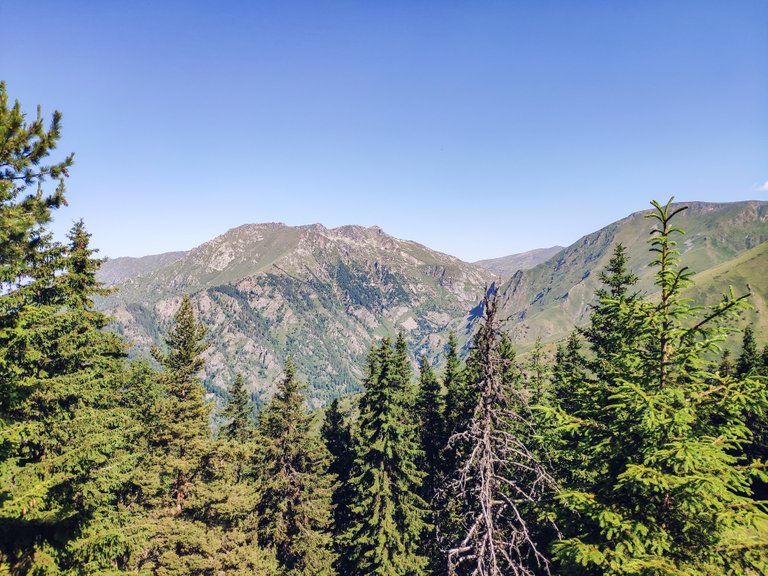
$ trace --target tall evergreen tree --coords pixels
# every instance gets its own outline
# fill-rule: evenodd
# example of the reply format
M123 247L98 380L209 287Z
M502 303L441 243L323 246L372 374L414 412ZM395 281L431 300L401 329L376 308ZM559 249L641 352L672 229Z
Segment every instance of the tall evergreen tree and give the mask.
M445 480L446 470L446 448L448 438L445 419L445 396L441 385L430 365L427 357L422 355L419 367L419 388L416 405L416 415L418 419L418 432L420 448L424 456L417 462L418 466L425 474L421 492L423 498L430 506L429 522L432 526L431 530L425 534L423 549L430 559L430 574L440 574L445 564L444 557L439 547L441 532L439 524L440 513L438 509L441 505L438 501L438 492Z
M409 387L404 380L410 371L401 349L394 347L388 339L384 339L378 348L374 347L369 356L366 390L360 402L359 432L356 441L355 475L351 480L354 493L351 525L343 540L350 560L350 576L374 575L387 576L415 576L424 574L427 562L419 547L426 525L427 505L419 495L423 478L415 463L420 457L414 424L408 409L412 404Z
M330 455L329 473L336 478L332 499L333 515L332 530L334 549L336 556L336 572L341 575L349 574L351 570L348 559L344 553L343 534L349 529L351 521L351 508L354 495L350 480L352 476L355 455L350 425L340 407L339 399L334 399L326 412L325 418L321 430L321 435Z
M761 363L760 353L759 353L755 339L754 330L751 325L747 325L743 331L742 346L742 350L737 362L736 371L737 376L742 377L754 372L759 371Z
M748 407L765 403L765 394L752 379L737 380L717 375L717 363L711 353L724 334L713 323L738 307L741 299L729 298L708 310L694 307L681 297L681 290L690 283L690 272L678 265L674 237L679 231L670 222L682 209L654 203L657 226L652 233L652 249L656 255L658 300L606 298L602 301L603 311L617 321L599 339L587 336L593 351L602 355L583 385L594 390L592 407L578 407L561 429L565 434L578 436L595 474L583 484L569 487L559 498L565 508L559 520L567 538L553 546L563 574L742 574L766 569L762 548L767 544L765 536L757 534L749 542L737 540L754 522L768 519L748 495L751 467L738 460L739 446L750 438L743 418Z
M61 116L57 111L47 129L38 108L37 118L29 123L17 102L10 108L4 83L0 83L0 236L0 570L13 573L56 572L78 568L93 571L117 565L127 546L119 531L113 491L131 467L128 438L130 423L118 402L126 347L115 335L101 331L109 319L91 309L91 298L102 291L93 274L100 262L93 258L84 226L79 222L70 233L67 246L54 242L45 227L55 209L66 203L64 180L73 161L72 154L56 164L44 164L60 138ZM46 180L58 180L54 190L47 190Z
M549 371L545 356L544 346L540 337L538 337L530 354L530 357L526 367L528 374L528 386L531 395L530 402L533 405L538 405L544 403L546 387L549 379Z
M176 510L181 511L210 437L209 418L210 408L204 401L204 389L198 375L204 364L202 353L210 346L203 341L207 331L204 325L197 322L189 295L184 295L179 308L174 317L172 327L165 339L168 352L156 348L151 351L163 370L160 376L164 394L156 406L158 420L152 440L159 448L162 460L160 473L163 486L168 488L167 492L173 499Z
M306 411L303 393L305 385L298 381L290 358L285 365L285 375L278 385L278 391L260 417L260 427L267 450L262 464L265 486L260 508L260 536L263 546L275 548L278 561L284 573L293 576L315 576L332 575L334 558L331 535L333 477L328 473L329 455L320 438L311 432L311 417Z
M244 378L238 373L229 391L229 398L223 414L226 424L224 425L222 434L227 440L243 442L247 442L251 438L254 426L253 419L253 409L245 384Z
M424 493L428 501L434 494L434 489L439 483L444 471L444 452L448 439L446 430L445 413L445 397L442 387L430 365L426 356L421 356L419 368L419 386L416 407L416 414L419 424L419 434L421 449L423 453L423 463L422 470L427 474Z
M443 376L443 386L446 392L446 428L449 434L463 427L471 416L470 412L474 403L473 392L467 384L458 351L455 335L451 332L448 342L446 356L446 364Z

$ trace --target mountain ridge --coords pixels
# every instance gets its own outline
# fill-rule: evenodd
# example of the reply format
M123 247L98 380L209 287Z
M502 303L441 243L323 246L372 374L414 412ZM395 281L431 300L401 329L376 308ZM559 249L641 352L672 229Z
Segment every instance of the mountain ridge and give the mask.
M483 291L499 278L493 272L414 242L390 237L380 228L349 225L329 229L319 223L294 227L279 223L240 225L186 252L163 259L156 256L142 262L143 273L129 279L120 265L136 266L131 260L106 262L99 278L124 278L116 284L121 291L100 301L99 306L115 317L114 328L146 348L160 343L183 293L191 293L199 318L210 327L211 348L207 354L206 385L214 392L224 390L240 370L255 390L268 395L288 355L292 356L302 377L309 381L313 405L318 406L339 395L359 389L369 345L378 338L404 332L414 357L428 352L433 363L439 363L448 331L456 332L462 346L469 342ZM558 341L586 318L600 274L618 241L627 247L631 269L641 277L637 289L650 294L654 289L647 242L652 222L644 217L649 209L633 213L583 237L532 268L515 272L498 286L506 329L523 352L539 337L548 342ZM689 233L679 239L681 262L698 272L709 270L768 240L768 202L748 201L733 203L688 202L677 223Z
M346 391L359 389L367 349L375 338L404 331L413 350L433 350L446 340L448 330L466 334L464 319L493 279L489 272L411 241L395 239L378 228L350 225L329 229L321 225L291 227L280 223L240 225L191 250L174 261L119 284L120 291L100 301L99 306L115 317L114 327L146 349L159 343L182 293L191 293L199 318L211 327L212 346L207 356L206 383L213 390L226 388L238 368L259 391L271 388L288 354L293 356L301 375L311 380L317 404ZM122 277L106 262L103 277Z

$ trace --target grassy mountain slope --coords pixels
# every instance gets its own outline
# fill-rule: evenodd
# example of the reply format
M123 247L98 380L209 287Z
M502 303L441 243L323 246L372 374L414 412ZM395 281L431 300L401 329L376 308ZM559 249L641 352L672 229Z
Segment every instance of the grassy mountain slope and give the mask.
M743 328L748 322L754 326L758 335L763 337L768 336L768 241L743 253L735 258L695 275L693 285L685 290L684 295L697 303L706 304L716 304L731 286L737 296L751 292L751 309L745 312L739 325Z
M584 237L545 262L527 271L518 272L500 288L504 313L508 318L506 325L514 341L524 349L539 337L549 342L565 337L574 325L584 321L588 313L588 306L599 283L598 274L606 265L616 244L620 242L627 247L631 268L640 278L638 288L645 293L654 293L654 269L647 265L652 260L647 241L654 221L645 217L648 211L636 213ZM768 240L768 202L747 201L723 204L697 202L687 203L688 209L676 217L676 225L687 232L679 241L682 263L695 271L703 271L723 263Z
M331 398L359 387L368 349L374 337L404 332L413 350L439 347L449 329L466 335L465 314L477 304L485 286L492 281L492 274L450 256L433 251L417 243L396 239L375 228L348 226L329 230L320 225L290 227L279 223L240 226L188 252L176 261L116 285L121 289L99 304L116 318L115 327L145 348L158 343L184 292L192 295L200 319L209 326L212 346L207 354L206 383L211 389L226 388L238 370L259 390L269 389L281 370L287 354L293 357L302 376L308 380L317 406ZM107 263L101 277L125 277L117 261Z

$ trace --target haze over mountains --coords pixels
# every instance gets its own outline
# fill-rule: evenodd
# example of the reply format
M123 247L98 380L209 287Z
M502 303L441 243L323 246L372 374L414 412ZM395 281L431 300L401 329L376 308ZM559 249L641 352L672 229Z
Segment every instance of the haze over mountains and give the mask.
M360 387L366 354L373 339L403 331L414 355L441 350L450 330L456 333L461 344L467 344L484 290L502 275L506 280L499 286L507 330L523 351L539 337L552 342L565 337L572 326L586 318L600 272L618 241L627 246L632 270L640 277L638 290L655 292L646 241L653 222L645 218L646 209L604 227L565 248L555 247L470 264L410 241L393 238L376 227L345 226L331 230L319 225L292 227L281 224L249 224L234 229L190 251L107 261L99 274L102 281L120 290L99 304L115 317L115 328L147 348L158 343L184 292L191 294L201 320L208 326L212 345L207 354L205 381L210 390L226 389L239 370L257 391L269 391L288 354L293 358L302 377L308 381L315 406ZM768 249L768 203L754 201L723 204L692 202L676 223L688 232L680 241L681 260L703 279L695 294L713 304L730 282L739 293L753 290L755 307L748 319L764 324L768 319Z
M474 264L484 268L501 276L510 276L520 270L527 270L547 260L562 250L563 246L552 246L554 247L536 249L517 254L510 255L492 259L485 259L474 262Z

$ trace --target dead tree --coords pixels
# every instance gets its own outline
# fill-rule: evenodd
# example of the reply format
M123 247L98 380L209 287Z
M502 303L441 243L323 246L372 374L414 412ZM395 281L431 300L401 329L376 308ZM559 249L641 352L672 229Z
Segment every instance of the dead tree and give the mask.
M525 390L521 385L521 372L514 363L514 356L502 353L501 347L511 348L508 339L505 343L496 320L498 298L494 290L492 295L484 298L485 312L484 321L474 340L472 377L477 399L472 418L466 428L453 434L448 443L456 456L456 466L453 478L446 487L450 498L459 503L460 517L458 537L448 549L448 569L451 576L466 575L479 576L534 575L534 570L549 574L549 562L539 549L525 515L541 496L554 490L554 480L526 442L526 438L532 438L532 425Z

